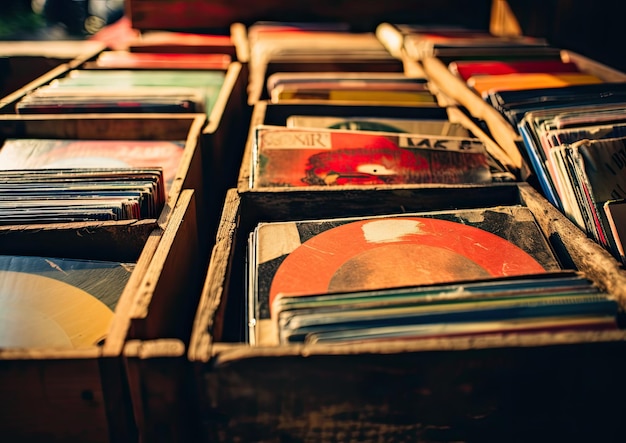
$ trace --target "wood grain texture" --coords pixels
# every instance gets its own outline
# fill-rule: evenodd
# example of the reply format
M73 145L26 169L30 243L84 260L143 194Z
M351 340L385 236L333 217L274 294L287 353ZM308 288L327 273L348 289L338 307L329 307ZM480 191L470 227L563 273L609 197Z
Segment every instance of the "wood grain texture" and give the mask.
M77 354L72 358L55 358L54 352L48 351L46 356L42 354L39 358L11 359L0 358L0 432L4 441L30 441L108 442L109 434L98 362L89 352L81 359Z
M198 389L202 399L203 441L365 441L369 442L388 441L539 441L600 439L613 442L621 433L619 399L624 390L618 381L626 363L623 338L586 336L556 344L540 345L512 340L500 339L500 345L477 343L454 344L442 342L430 348L394 353L358 350L333 354L284 349L266 353L232 348L233 359L225 348L217 354L213 366L206 366Z
M444 23L457 25L463 24L485 29L489 27L490 0L484 0L473 3L472 8L467 8L465 3L460 0L450 0L435 2L424 0L389 0L383 3L375 0L356 1L352 0L310 0L288 3L281 0L271 0L260 2L245 0L221 0L217 1L199 0L176 1L172 0L131 0L127 2L126 11L131 20L133 28L141 30L158 29L174 30L189 29L227 29L233 22L240 22L247 25L260 20L295 21L332 21L347 22L359 27L371 30L382 21L401 23Z

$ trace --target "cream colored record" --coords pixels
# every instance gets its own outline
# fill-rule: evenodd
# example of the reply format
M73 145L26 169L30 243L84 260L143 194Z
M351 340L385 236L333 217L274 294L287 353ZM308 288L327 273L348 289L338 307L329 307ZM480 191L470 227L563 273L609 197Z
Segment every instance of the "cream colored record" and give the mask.
M106 335L114 314L111 309L95 297L72 285L47 277L22 272L0 271L0 348L22 348L45 347L79 348L94 345Z

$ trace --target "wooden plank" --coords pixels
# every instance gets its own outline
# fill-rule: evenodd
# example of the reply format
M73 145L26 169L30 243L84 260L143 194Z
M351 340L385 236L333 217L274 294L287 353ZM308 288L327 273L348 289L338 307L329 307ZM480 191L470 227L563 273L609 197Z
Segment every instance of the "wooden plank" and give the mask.
M124 352L128 378L132 390L136 421L141 441L183 442L196 440L198 436L196 417L197 409L195 408L192 379L188 362L185 355L185 346L181 341L172 339L160 339L145 341L131 341L126 344Z
M281 0L272 0L261 2L252 2L248 0L213 1L203 0L187 0L183 2L172 0L129 0L126 5L126 12L132 23L133 28L141 30L187 30L228 29L229 25L235 22L240 22L247 25L260 20L322 22L347 22L359 27L372 30L381 20L399 23L444 23L454 25L470 25L475 28L487 29L489 25L490 0L485 0L473 3L471 8L467 8L465 3L460 0L448 0L436 2L425 0L389 0L383 3L373 0L358 1L350 0L326 0L306 1L288 4Z
M414 350L367 351L359 348L353 352L322 349L267 348L262 350L236 345L222 346L211 364L203 364L198 388L201 404L202 441L275 441L312 439L318 441L512 441L595 440L613 440L621 437L619 399L625 392L619 381L626 364L623 333L620 337L561 337L560 342L538 346L537 336L528 340L496 339L490 344L443 340Z
M190 370L186 356L186 348L189 343L193 322L207 265L208 250L202 250L197 241L197 228L193 214L196 210L192 191L183 191L174 215L161 241L143 281L136 290L137 296L130 315L131 325L130 337L137 337L142 339L128 341L124 348L124 358L140 441L187 441L197 433L193 432L195 407Z
M55 358L53 349L36 357L16 359L6 358L5 353L0 353L0 431L5 441L17 441L32 442L36 441L103 442L109 441L109 434L103 394L98 365L95 353L89 351L66 358Z

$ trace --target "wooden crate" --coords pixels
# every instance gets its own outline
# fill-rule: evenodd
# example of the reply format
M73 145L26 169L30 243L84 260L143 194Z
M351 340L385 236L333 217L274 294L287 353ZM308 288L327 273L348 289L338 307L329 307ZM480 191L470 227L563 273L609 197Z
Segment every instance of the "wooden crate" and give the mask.
M619 398L626 392L619 380L626 365L625 332L583 332L492 335L479 338L434 339L414 342L370 344L339 347L320 345L251 346L238 342L244 319L246 245L249 232L260 222L407 212L430 210L517 204L528 206L565 267L577 270L611 293L623 307L626 300L626 274L616 261L569 222L527 183L513 183L473 188L418 186L396 189L386 186L373 190L330 190L323 193L309 190L290 190L255 192L229 192L195 320L188 356L195 385L179 385L179 393L191 394L190 404L198 408L189 425L201 436L197 441L382 441L492 441L613 440L621 437Z
M127 138L156 139L167 140L180 134L181 128L171 123L162 123L166 120L183 122L179 126L184 126L193 119L205 119L204 124L197 130L201 139L192 142L201 146L197 153L199 169L186 176L195 178L196 182L184 184L189 188L196 190L199 208L207 208L218 207L217 211L210 210L206 232L207 238L212 238L216 228L222 203L226 189L235 185L239 166L245 142L245 135L248 127L250 111L248 106L246 93L247 73L246 65L239 62L232 62L226 71L223 85L209 114L149 114L125 113L113 114L99 113L46 115L34 116L30 114L24 116L15 114L15 104L31 91L67 74L70 70L82 68L95 59L96 55L92 57L76 59L59 66L32 82L0 100L0 113L6 121L25 121L46 120L52 123L47 128L43 122L39 124L41 129L34 130L29 125L29 131L54 131L50 134L61 134L64 129L83 138L95 137L118 138L124 133ZM155 123L144 126L141 118L148 118ZM66 121L60 128L51 129L55 122ZM12 130L12 123L7 123L9 134ZM177 182L178 189L182 189L183 182Z
M2 395L0 430L9 440L30 441L137 441L137 427L133 413L127 378L121 355L126 339L166 336L188 337L197 294L185 294L185 298L173 291L154 297L137 290L142 281L162 271L163 262L174 248L181 259L188 253L196 265L168 277L172 285L178 284L182 287L199 278L194 266L206 267L210 236L203 230L212 214L203 197L202 131L206 124L206 116L198 114L174 115L145 114L141 115L3 115L0 119L0 140L15 138L185 140L183 156L163 209L158 219L7 226L0 227L0 253L7 254L134 262L136 266L116 308L114 320L104 345L78 350L50 349L0 349L0 388ZM214 219L218 218L220 210L214 208Z
M199 114L146 114L130 116L125 114L43 115L4 115L0 116L0 143L9 138L103 139L152 140L181 140L185 142L183 154L174 180L168 193L167 200L158 219L148 220L74 223L55 225L55 230L48 230L50 237L47 241L63 246L65 240L73 238L77 229L88 230L97 226L99 235L90 236L92 245L88 247L97 257L106 257L109 253L118 256L126 249L125 242L142 246L155 223L166 226L182 189L192 189L196 191L196 199L201 210L198 218L205 224L211 217L218 220L220 209L210 208L203 190L208 187L204 185L202 142L201 133L206 124L206 116ZM39 246L30 240L32 234L45 235L39 232L42 226L31 225L27 226L0 226L0 235L7 233L2 247L26 255ZM110 245L110 239L116 240ZM208 236L202 236L208 241Z
M35 348L31 349L0 349L0 391L2 395L0 421L0 431L7 441L137 442L137 427L132 410L127 378L121 357L124 344L127 340L165 336L182 339L189 336L191 320L198 297L192 293L181 293L171 287L188 287L191 281L199 281L203 252L198 250L196 208L193 190L182 190L166 227L162 227L154 222L146 228L145 242L128 242L121 236L109 238L109 245L113 251L127 249L118 256L110 253L108 259L135 260L136 266L118 302L108 334L102 345L76 349ZM74 229L72 238L67 232L60 232L65 238L62 245L50 241L57 226L38 226L39 234L31 232L28 240L39 246L30 252L48 256L92 259L93 246L92 236L98 237L106 228L91 227ZM183 272L168 274L168 263L175 259L189 262L188 255L195 263ZM154 275L161 275L171 290L146 292L140 289L154 282ZM4 232L0 252L5 253L6 240L12 241L12 232Z

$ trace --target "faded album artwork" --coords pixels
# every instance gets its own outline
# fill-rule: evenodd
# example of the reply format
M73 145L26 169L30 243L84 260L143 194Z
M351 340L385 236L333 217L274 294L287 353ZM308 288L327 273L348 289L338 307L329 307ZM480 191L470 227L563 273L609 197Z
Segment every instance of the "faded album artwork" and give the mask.
M253 156L251 187L281 187L433 183L449 184L466 183L491 183L491 173L484 144L476 138L452 137L443 137L415 134L379 133L363 131L329 130L259 126L256 131L256 141Z

